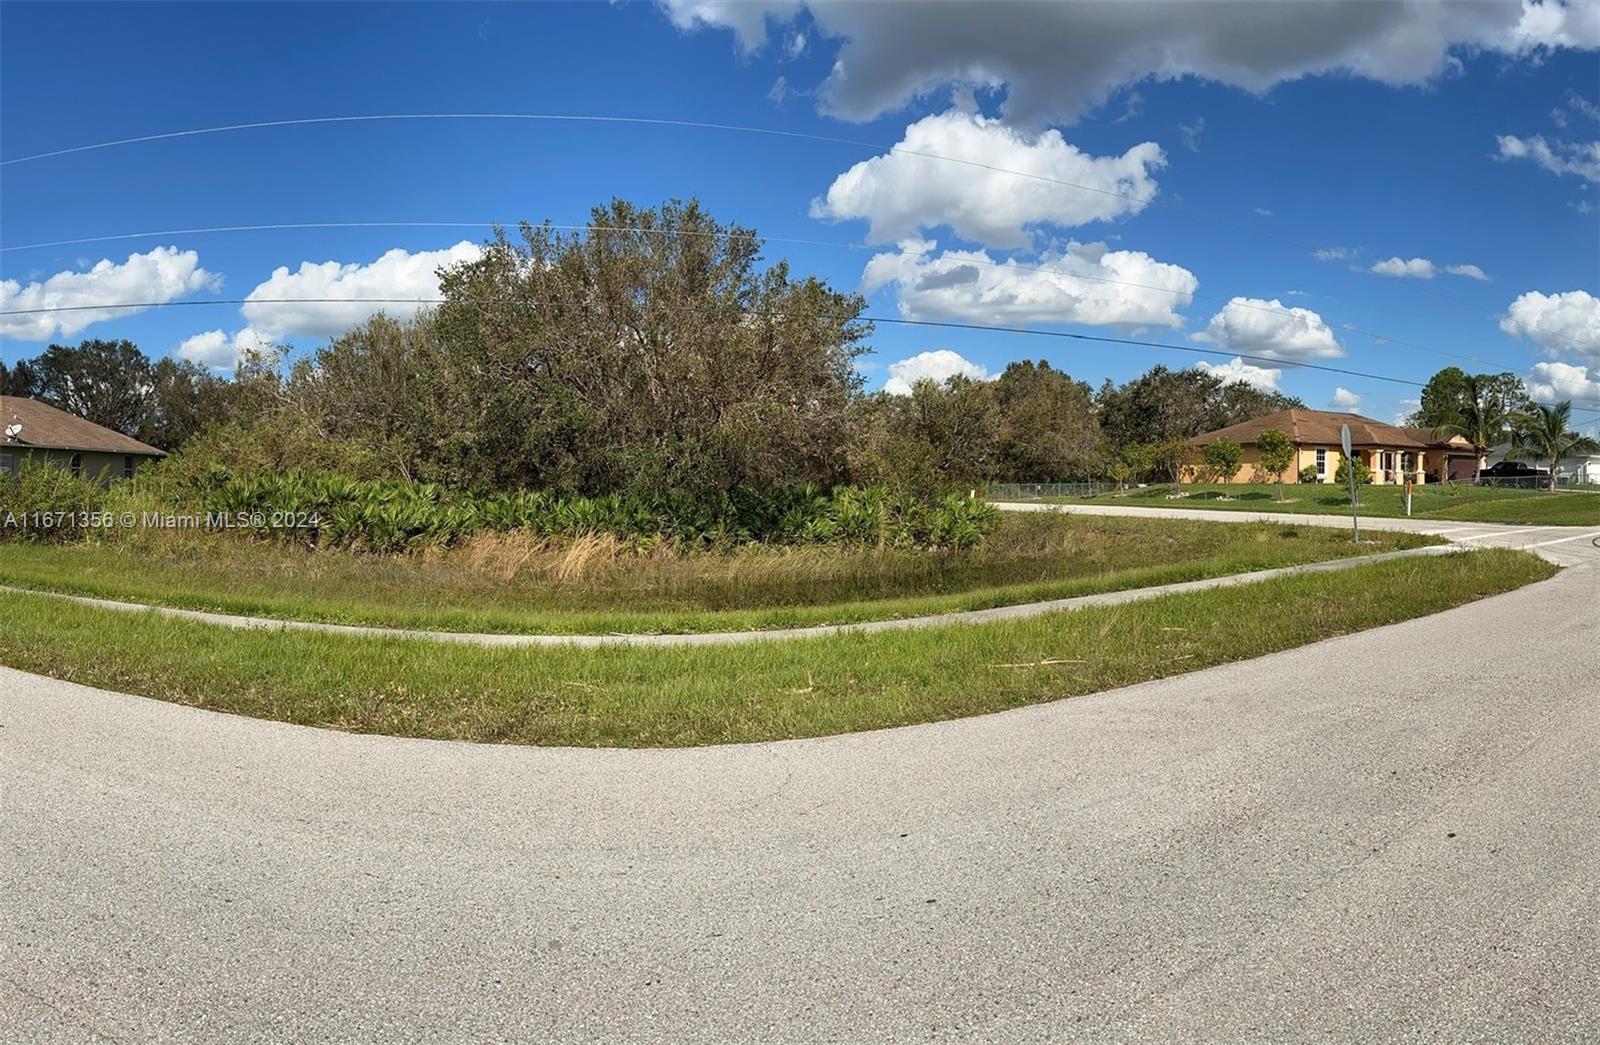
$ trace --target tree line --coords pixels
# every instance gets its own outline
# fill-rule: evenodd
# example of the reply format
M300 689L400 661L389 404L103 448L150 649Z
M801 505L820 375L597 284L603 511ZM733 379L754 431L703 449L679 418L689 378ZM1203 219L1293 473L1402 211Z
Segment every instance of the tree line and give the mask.
M994 380L919 381L906 396L866 392L858 363L873 333L863 298L793 274L783 260L765 266L754 230L717 221L693 200L644 209L619 200L595 209L582 233L523 224L514 237L499 230L479 258L441 271L442 304L406 320L379 315L296 360L270 353L248 359L226 378L179 359L150 360L131 342L91 340L0 369L0 391L45 401L188 458L238 469L316 468L363 478L400 478L484 490L517 489L703 497L738 488L872 482L924 493L1001 481L1175 478L1194 435L1302 402L1193 369L1156 368L1120 385L1107 380L1097 390L1042 361L1013 362Z

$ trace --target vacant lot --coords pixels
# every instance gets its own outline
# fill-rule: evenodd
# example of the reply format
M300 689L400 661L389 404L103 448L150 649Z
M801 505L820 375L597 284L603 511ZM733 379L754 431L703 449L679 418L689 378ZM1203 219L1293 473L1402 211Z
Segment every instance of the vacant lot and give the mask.
M396 638L372 639L298 632L252 632L81 606L31 594L0 593L0 664L70 680L222 711L353 731L492 742L597 746L678 746L824 735L965 716L1097 691L1258 655L1445 609L1550 576L1556 568L1524 552L1485 550L1444 556L1407 559L1011 622L717 647L496 650Z
M1581 491L1550 492L1510 488L1430 485L1416 488L1413 497L1413 517L1434 519L1533 525L1600 525L1600 493ZM1047 498L1053 503L1113 504L1317 514L1348 514L1351 508L1346 490L1329 485L1285 484L1280 502L1277 486L1248 484L1223 485L1180 485L1177 498L1169 484L1080 498ZM1380 517L1405 517L1403 489L1390 486L1363 486L1359 490L1359 514Z
M399 556L376 556L243 540L234 535L151 535L125 543L61 545L0 544L0 583L178 607L316 621L434 629L561 634L733 630L850 622L980 608L1210 577L1437 543L1434 538L1384 532L1358 548L1345 534L1324 528L1272 525L1221 526L1202 522L1006 514L982 548L962 552L759 546L724 552L638 554L604 538L548 543L506 535L479 537L452 551Z

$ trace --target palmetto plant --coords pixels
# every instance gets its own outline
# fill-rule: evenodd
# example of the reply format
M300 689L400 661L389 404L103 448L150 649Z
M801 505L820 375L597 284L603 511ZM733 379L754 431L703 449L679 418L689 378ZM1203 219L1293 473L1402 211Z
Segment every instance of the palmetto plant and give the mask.
M954 495L936 501L905 495L882 486L822 488L808 486L730 491L712 500L614 493L593 497L544 491L478 493L421 483L357 480L339 475L293 471L234 474L220 468L194 480L194 489L207 511L270 517L288 514L313 521L290 531L263 524L263 533L326 546L389 554L452 544L476 533L520 531L537 536L582 539L608 535L640 547L668 539L683 547L721 547L752 542L867 545L961 549L975 547L994 526L998 512L985 502Z
M1535 404L1533 410L1513 416L1511 457L1535 460L1549 464L1549 490L1555 491L1558 463L1564 458L1583 454L1600 453L1600 441L1570 429L1571 400L1551 406Z
M1465 378L1466 400L1459 407L1462 423L1441 425L1438 432L1461 435L1472 443L1476 454L1475 479L1481 479L1482 454L1504 438L1509 418L1497 397L1487 396L1477 376L1470 375Z

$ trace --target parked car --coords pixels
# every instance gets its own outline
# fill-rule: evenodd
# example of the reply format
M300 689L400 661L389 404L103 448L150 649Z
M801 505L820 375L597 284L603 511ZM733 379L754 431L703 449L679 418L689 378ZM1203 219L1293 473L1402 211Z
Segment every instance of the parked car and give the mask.
M1499 462L1492 466L1483 470L1482 474L1484 478L1544 477L1548 478L1548 469L1533 466L1523 461L1506 460Z
M1485 484L1513 486L1533 486L1547 484L1549 480L1549 473L1548 469L1531 465L1523 461L1506 460L1497 463L1482 471L1481 479Z

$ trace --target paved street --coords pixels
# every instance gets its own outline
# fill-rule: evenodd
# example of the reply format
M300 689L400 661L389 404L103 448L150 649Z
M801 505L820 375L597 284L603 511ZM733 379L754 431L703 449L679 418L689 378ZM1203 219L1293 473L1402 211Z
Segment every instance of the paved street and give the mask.
M681 751L517 749L353 736L213 714L0 670L0 1040L11 1041L1267 1041L1572 1041L1600 1039L1600 844L1600 566L1583 566L1542 584L1432 617L1180 678L984 718L823 740Z

